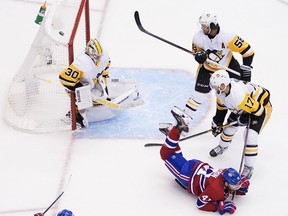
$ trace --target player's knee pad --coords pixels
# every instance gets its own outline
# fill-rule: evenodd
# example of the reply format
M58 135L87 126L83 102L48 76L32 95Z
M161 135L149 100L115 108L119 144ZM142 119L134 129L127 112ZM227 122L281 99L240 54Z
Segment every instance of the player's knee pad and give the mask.
M227 127L223 129L223 133L230 136L233 135L238 131L238 127L236 126L229 126L231 127Z
M207 93L203 93L196 91L195 91L191 97L192 98L194 98L192 99L199 103L201 103L205 101L207 99L208 95Z
M228 127L224 129L220 136L220 146L223 147L229 147L227 146L231 143L235 133L237 132L238 128L239 127L230 126L232 127Z
M244 140L247 132L248 132L247 141L246 143L247 145L252 144L254 145L258 143L258 134L255 130L251 129L247 130L249 131L245 130L244 136Z
M208 96L207 93L203 93L196 91L195 91L191 97L190 97L186 103L186 105L184 110L188 115L193 116L194 113L202 103L203 102L207 99Z

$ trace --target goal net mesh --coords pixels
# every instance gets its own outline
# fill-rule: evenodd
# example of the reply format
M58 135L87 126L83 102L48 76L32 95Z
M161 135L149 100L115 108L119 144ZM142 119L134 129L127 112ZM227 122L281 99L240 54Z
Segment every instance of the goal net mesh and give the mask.
M71 105L70 98L61 84L58 77L60 72L70 64L74 57L73 53L77 54L84 49L87 39L90 35L86 36L89 25L85 23L85 7L89 7L87 1L83 0L59 0L52 5L48 5L45 16L36 36L27 55L12 81L8 94L8 100L5 115L5 120L11 125L17 129L34 132L48 132L71 129L71 121L63 121L67 112L71 110Z

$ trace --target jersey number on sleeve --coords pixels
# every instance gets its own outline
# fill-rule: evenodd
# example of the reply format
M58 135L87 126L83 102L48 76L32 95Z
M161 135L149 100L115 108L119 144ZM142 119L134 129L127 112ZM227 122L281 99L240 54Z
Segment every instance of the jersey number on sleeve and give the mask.
M238 107L249 113L251 113L251 111L253 108L257 108L255 107L254 106L256 105L254 99L253 101L253 97L252 99L249 94L246 94L245 97L242 102Z
M64 73L68 76L69 76L74 79L77 79L78 75L79 77L79 72L71 69L72 68L68 68L66 72Z
M248 97L246 102L245 105L247 107L251 109L254 105L253 100L249 97Z
M235 46L239 48L241 48L243 44L244 40L242 39L238 36L236 41L234 43Z

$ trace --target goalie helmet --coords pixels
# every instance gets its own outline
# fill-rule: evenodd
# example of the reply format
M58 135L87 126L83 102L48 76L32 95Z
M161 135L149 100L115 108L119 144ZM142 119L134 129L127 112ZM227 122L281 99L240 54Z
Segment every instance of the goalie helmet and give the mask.
M56 215L59 216L74 216L74 213L73 215L72 211L65 209L61 211Z
M95 38L91 39L87 44L85 50L86 54L88 54L92 60L93 60L95 64L96 63L99 61L101 56L103 52L102 47L99 41Z
M239 189L241 185L240 186L241 180L240 174L236 171L236 170L232 168L227 168L222 174L225 184L230 190L235 191Z
M218 24L218 20L216 15L212 13L207 12L207 13L202 14L199 18L199 22L201 26L202 25L206 26L210 28L214 28L212 27L215 26Z
M230 83L231 81L228 72L227 72L224 70L219 70L215 72L214 72L210 78L210 88L216 90L218 94L222 93Z

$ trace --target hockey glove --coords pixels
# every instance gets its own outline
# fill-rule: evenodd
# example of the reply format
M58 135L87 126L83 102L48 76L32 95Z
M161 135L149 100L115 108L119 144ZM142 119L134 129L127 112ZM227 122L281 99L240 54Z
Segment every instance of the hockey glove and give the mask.
M43 216L43 214L41 213L38 213L34 214L34 216Z
M247 125L249 120L250 114L245 112L245 113L242 114L237 118L237 122L239 126L246 126Z
M200 52L196 52L195 55L195 59L199 64L203 64L206 60L207 59L206 52L204 51L198 51Z
M236 195L247 195L245 194L249 191L248 190L250 184L249 179L248 179L244 176L242 176L241 181L241 187L236 191Z
M220 201L216 204L217 210L221 216L222 215L226 213L233 214L234 214L234 213L236 209L236 208L235 204L231 201Z
M221 127L218 126L220 125L222 125L218 123L213 120L212 121L211 125L212 133L214 136L215 137L219 135L221 132L222 134L223 128Z
M242 65L240 66L241 72L241 79L244 81L250 82L251 80L251 72L253 68L252 66Z

